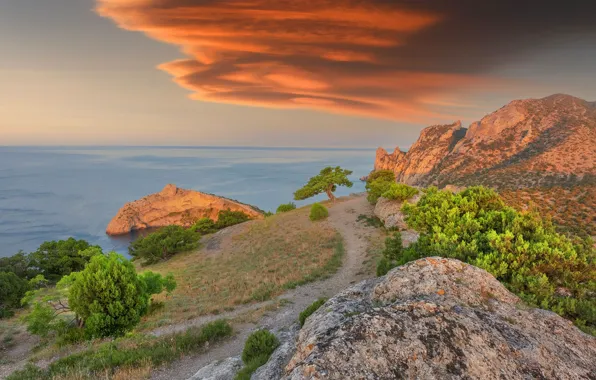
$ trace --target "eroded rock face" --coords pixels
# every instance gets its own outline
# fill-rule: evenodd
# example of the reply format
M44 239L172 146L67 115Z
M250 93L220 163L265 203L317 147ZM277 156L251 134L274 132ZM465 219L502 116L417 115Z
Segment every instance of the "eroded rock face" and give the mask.
M197 191L181 189L172 184L167 184L161 192L149 195L141 199L125 204L107 226L106 233L110 235L117 235L126 234L134 230L171 225L191 226L197 219L205 217L217 220L219 211L224 210L239 211L243 212L253 219L263 219L263 214L252 207L229 199L203 193Z
M459 186L482 185L501 188L520 188L548 186L562 184L569 185L571 181L581 181L587 176L596 176L596 157L593 152L596 141L596 107L594 102L589 102L567 95L558 94L540 99L516 100L476 122L472 123L468 129L462 128L460 122L449 125L428 127L422 131L419 138L406 153L397 150L391 154L382 149L377 150L374 170L391 170L395 172L397 181L419 186L435 185L441 187L450 184Z
M363 282L342 292L331 299L309 318L299 334L296 351L286 368L285 379L459 379L463 378L480 379L591 379L596 372L596 339L583 333L566 320L551 312L528 308L493 277L483 270L453 259L425 258L392 270L387 276Z
M403 202L380 197L375 205L374 212L375 216L381 220L386 228L396 228L400 230L406 229L408 228L403 214L401 209ZM420 194L407 201L410 203L416 203L420 198Z
M397 149L391 154L389 154L381 148L377 150L377 154L375 164L375 170L392 170L396 175L397 182L401 182L412 185L424 182L435 168L465 133L466 132L459 121L449 125L437 125L426 128L422 131L418 140L406 153L402 152Z

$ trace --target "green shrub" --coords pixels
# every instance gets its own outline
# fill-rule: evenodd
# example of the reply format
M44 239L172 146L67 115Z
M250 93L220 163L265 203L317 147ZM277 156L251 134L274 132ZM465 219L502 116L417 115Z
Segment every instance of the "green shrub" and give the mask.
M402 202L407 200L418 194L419 190L413 187L409 186L405 184L397 183L392 183L388 189L382 195L382 197L392 200L396 200Z
M248 221L250 218L248 215L240 211L221 210L218 214L218 219L216 223L217 229L221 229L238 224Z
M276 211L276 213L281 213L291 211L295 209L296 209L296 204L292 202L288 202L290 203L279 205Z
M382 194L386 192L395 181L395 175L392 171L388 170L380 170L372 173L368 176L367 181L365 187L368 193L367 199L371 204L375 204L382 195Z
M54 283L60 280L65 275L82 270L94 255L102 253L100 246L91 246L86 240L77 240L72 237L66 240L43 242L37 250L29 254L30 266L38 269L38 273L43 275L45 278Z
M309 217L311 221L316 221L324 219L328 217L328 210L324 206L319 203L314 203L311 207L310 213Z
M141 264L144 265L152 264L169 258L176 253L189 251L197 248L199 244L200 234L195 233L192 229L186 229L180 226L174 225L169 225L155 232L139 238L131 243L128 249L130 254L134 260L142 260Z
M19 278L14 272L0 272L0 318L11 316L13 314L12 310L21 306L20 300L29 289L29 283L25 279Z
M214 343L232 335L233 329L226 320L217 320L199 328L195 327L190 328L184 332L159 338L152 338L144 337L137 345L129 340L123 341L115 340L82 352L70 355L54 361L47 369L43 370L30 364L21 371L16 371L7 378L11 380L32 379L44 380L58 377L63 378L79 378L74 375L81 373L89 374L87 378L111 378L111 374L115 373L120 367L135 367L143 365L150 361L152 365L156 367L179 359L182 355L204 349L207 343Z
M550 223L542 220L535 212L519 212L505 204L495 191L481 187L471 187L457 194L447 191L440 191L435 188L429 188L416 205L405 203L402 208L409 226L420 232L420 238L398 257L397 263L402 264L411 260L428 256L439 256L455 258L485 269L501 281L513 292L532 305L551 310L572 321L585 331L592 334L596 333L596 284L596 253L591 243L558 234Z
M323 305L327 300L326 298L320 298L314 302L310 305L303 311L299 314L299 319L301 328L304 324L307 318L311 315Z
M382 253L382 257L377 264L377 268L376 272L377 276L382 276L388 273L388 271L397 266L399 261L402 257L403 253L403 245L401 235L398 231L391 237L386 238L385 243L385 247Z
M270 355L262 354L252 359L247 363L245 365L236 375L234 380L251 380L252 374L260 367L267 363L269 359Z
M217 231L217 228L215 223L212 219L208 218L200 218L191 228L191 229L203 235L205 235L213 233Z
M275 350L279 345L279 341L276 336L269 331L264 329L262 330L258 330L250 334L247 339L242 354L242 360L246 365L254 359L264 355L268 358Z
M83 271L72 274L63 280L70 284L68 299L69 308L84 322L85 332L88 337L120 336L131 329L140 321L140 317L146 313L151 295L160 293L165 289L170 292L177 286L171 274L164 278L159 274L148 272L138 276L132 263L120 255L113 252L105 256L95 256Z

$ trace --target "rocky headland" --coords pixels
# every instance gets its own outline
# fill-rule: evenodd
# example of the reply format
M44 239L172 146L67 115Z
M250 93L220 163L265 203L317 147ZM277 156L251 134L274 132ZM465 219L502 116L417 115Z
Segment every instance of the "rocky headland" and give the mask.
M236 201L221 197L192 190L181 189L172 184L168 184L158 193L152 194L135 201L127 203L121 208L108 225L106 231L107 235L123 235L135 230L161 227L172 225L191 226L197 219L206 217L217 221L219 211L225 210L236 211L241 211L253 219L263 219L263 213L254 207Z

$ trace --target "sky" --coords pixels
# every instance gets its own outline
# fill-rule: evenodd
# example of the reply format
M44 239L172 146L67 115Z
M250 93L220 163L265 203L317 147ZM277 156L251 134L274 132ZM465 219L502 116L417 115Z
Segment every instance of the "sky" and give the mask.
M351 0L0 0L0 145L226 145L259 146L409 147L424 126L462 121L467 125L514 99L566 93L591 101L596 100L596 1L568 0L563 3L543 1Z

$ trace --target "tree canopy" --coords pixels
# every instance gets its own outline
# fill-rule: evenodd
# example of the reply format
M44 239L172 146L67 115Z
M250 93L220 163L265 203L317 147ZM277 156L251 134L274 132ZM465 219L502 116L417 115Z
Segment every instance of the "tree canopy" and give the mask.
M365 187L368 193L367 199L371 204L375 204L382 195L390 189L391 185L395 183L395 175L393 171L387 170L380 170L371 173L368 177L366 183Z
M337 197L333 194L338 186L345 186L350 188L354 185L347 177L352 174L352 171L344 169L338 166L336 167L327 167L321 170L319 174L311 178L305 186L297 190L294 194L294 200L303 200L325 192L330 200L334 201Z
M396 264L400 265L412 260L428 256L438 256L455 258L485 269L501 281L513 292L532 305L551 310L574 321L577 326L596 335L596 300L593 296L596 292L596 253L591 242L567 237L557 233L550 222L542 220L538 214L531 212L519 212L505 204L495 191L481 187L471 187L457 194L432 188L427 189L417 204L405 203L402 208L409 226L420 232L419 240L397 255Z
M100 246L91 246L86 240L78 240L70 238L66 240L43 242L38 249L29 255L30 267L34 268L47 279L52 282L56 282L64 276L74 272L81 271L89 261L92 256L101 252ZM86 251L90 248L94 250Z

